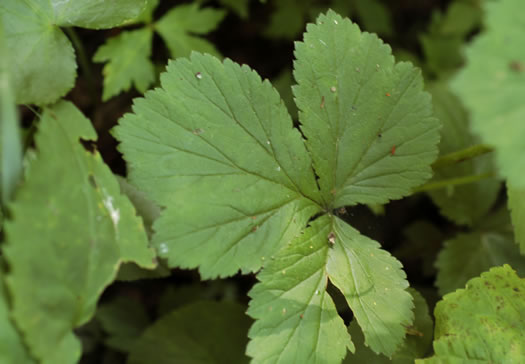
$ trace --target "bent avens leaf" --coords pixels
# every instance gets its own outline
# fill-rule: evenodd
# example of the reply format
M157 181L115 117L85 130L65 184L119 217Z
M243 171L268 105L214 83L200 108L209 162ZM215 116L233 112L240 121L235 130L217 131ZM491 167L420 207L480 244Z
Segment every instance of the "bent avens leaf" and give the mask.
M257 319L249 334L251 340L247 352L255 362L313 363L318 362L340 362L354 346L326 288L329 280L343 293L364 333L366 343L372 351L390 356L396 351L413 319L412 298L406 291L408 284L400 263L374 241L364 236L333 214L334 207L362 203L377 203L404 196L430 176L430 164L437 154L439 122L433 117L429 95L424 92L420 72L407 63L395 64L389 48L376 37L360 31L353 23L331 11L318 17L317 25L309 25L304 41L296 44L295 76L299 84L295 89L302 134L296 129L279 95L271 85L246 66L240 66L227 59L222 63L211 56L193 53L190 58L173 61L161 78L162 87L135 101L132 114L127 114L114 131L128 165L130 181L164 209L154 225L154 243L161 257L166 257L171 267L198 268L203 278L261 271L258 276L260 282L252 290L249 314Z

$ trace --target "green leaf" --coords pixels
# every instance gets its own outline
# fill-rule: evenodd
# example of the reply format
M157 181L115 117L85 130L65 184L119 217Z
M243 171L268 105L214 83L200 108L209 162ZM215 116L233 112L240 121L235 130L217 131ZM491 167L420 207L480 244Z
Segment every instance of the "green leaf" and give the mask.
M119 296L108 303L102 304L97 308L96 318L100 323L107 336L104 341L107 346L123 352L129 352L142 333L151 322L145 308L138 300L129 297Z
M279 252L257 276L259 282L249 293L251 300L248 314L257 320L249 331L250 342L247 348L247 354L253 357L253 363L336 363L341 361L349 350L354 351L354 346L350 339L343 321L338 315L333 300L327 292L328 274L326 267L329 257L328 237L331 227L331 218L326 215L317 219L297 238Z
M170 51L173 58L181 57L190 55L191 51L195 51L207 53L218 56L220 55L212 43L196 35L204 35L216 29L227 13L223 10L218 10L211 8L200 8L197 3L192 3L178 6L172 9L167 13L155 24L155 28L166 43Z
M516 188L525 188L525 178L523 178L523 165L525 165L525 145L522 140L525 133L525 107L522 96L525 92L525 49L522 45L525 41L525 25L522 12L516 10L523 4L518 0L503 0L495 2L486 2L486 30L466 49L467 63L452 84L452 88L459 95L471 114L473 131L479 135L484 143L494 146L496 150L496 158L501 174Z
M389 36L393 35L393 28L391 16L391 13L384 3L378 0L357 0L355 3L356 10L360 19L361 19L363 26L367 31L376 33L380 35Z
M240 66L227 59L222 63L211 56L193 53L190 60L180 59L170 63L167 72L161 76L162 89L147 93L145 99L136 99L133 109L134 113L126 115L115 130L115 135L121 142L120 148L129 164L129 180L155 202L166 208L154 225L156 232L153 240L161 257L168 258L170 267L199 268L202 276L208 278L235 274L240 268L242 272L253 272L260 268L264 260L274 253L300 231L318 208L315 202L318 196L310 160L302 141L275 89L246 66Z
M489 215L475 226L472 232L459 234L452 239L445 241L444 248L440 253L436 262L438 273L436 283L441 296L464 286L468 280L479 275L493 267L508 263L521 275L525 275L525 258L519 254L519 249L514 243L514 238L508 214L505 208L497 212Z
M445 216L458 224L473 225L486 215L496 200L501 186L499 181L494 178L488 178L469 185L452 186L448 189L432 190L429 194L436 205L440 208L440 212ZM447 85L443 83L434 83L428 89L432 96L435 114L439 118L443 125L441 130L440 155L455 152L479 143L479 138L472 136L469 130L469 121L467 113L458 98L450 92ZM485 155L450 166L439 168L434 171L434 181L457 177L488 173L494 171L492 155Z
M436 319L434 347L435 355L428 359L415 361L418 363L520 363L525 355L525 349L523 345L525 341L525 280L519 278L509 265L494 268L478 277L471 280L467 283L466 288L447 295L437 305L434 312Z
M133 84L140 93L144 93L155 80L155 76L154 67L150 59L151 53L151 45L153 32L150 28L146 27L138 30L128 31L121 32L118 36L108 39L105 44L98 49L93 58L93 62L107 62L103 69L104 79L103 102L123 91L128 91Z
M17 112L15 104L13 92L10 81L9 66L7 57L0 57L0 164L0 203L4 206L9 201L13 194L23 173L22 153L22 145ZM0 18L0 54L6 54L7 49L2 24L2 18Z
M507 186L508 200L508 207L510 211L511 215L512 224L513 224L516 242L519 244L520 251L522 255L525 255L525 188L521 189L515 188L509 185Z
M274 2L275 9L271 14L270 22L265 32L266 36L274 38L284 38L292 40L300 33L305 23L305 17L307 16L309 7L313 5L311 0L280 0Z
M206 364L211 363L248 363L248 359L244 354L244 349L247 341L246 334L250 321L244 313L244 307L235 303L203 301L184 306L162 317L147 329L134 345L130 353L127 364L147 364L152 363L161 364L184 363Z
M219 0L220 4L231 9L242 19L247 19L249 14L249 5L251 0Z
M12 315L21 330L32 353L43 363L75 363L80 357L80 344L73 334L72 329L86 323L93 314L97 300L104 288L115 278L120 262L133 261L145 268L155 268L153 252L147 247L147 237L141 222L128 199L120 194L118 183L99 155L85 150L78 139L95 140L97 135L88 120L69 102L61 102L45 110L36 138L36 143L39 153L37 159L32 162L26 183L18 190L17 197L12 206L13 219L5 224L7 243L4 252L11 271L6 280L13 300Z
M335 243L329 254L326 269L331 281L344 295L365 336L365 343L372 351L390 356L395 352L405 335L405 326L411 325L413 320L412 305L412 296L405 290L408 285L401 263L386 251L381 249L377 242L366 237L338 218L333 218L332 228L335 235Z
M360 203L383 203L409 194L412 188L422 183L431 176L430 163L436 158L439 122L432 115L430 95L423 91L423 81L419 71L408 63L395 64L390 48L372 34L362 33L356 25L330 11L325 15L321 15L315 24L308 24L303 42L296 43L295 77L299 85L293 89L300 112L301 129L307 138L306 145L312 156L324 203L335 208Z
M346 364L358 363L377 364L389 363L402 364L414 364L414 359L423 357L428 351L432 343L433 327L433 323L429 313L428 306L425 300L420 293L413 289L409 288L409 292L413 296L415 305L414 312L415 315L414 324L406 328L407 338L390 359L385 356L376 354L364 345L364 337L356 320L352 321L349 327L349 332L353 339L356 345L356 352L347 356L343 363Z
M16 95L16 102L20 104L49 104L63 96L73 87L76 76L76 66L74 50L70 42L58 26L72 27L77 26L96 29L117 26L139 15L146 3L146 0L114 0L110 1L100 0L85 1L79 0L64 1L60 0L1 0L0 5L0 17L3 21L7 42L7 59L11 66L11 72L13 85Z
M10 318L7 293L4 288L4 273L0 269L0 363L5 364L15 363L30 364L36 363L30 355L27 349L24 345L22 337Z

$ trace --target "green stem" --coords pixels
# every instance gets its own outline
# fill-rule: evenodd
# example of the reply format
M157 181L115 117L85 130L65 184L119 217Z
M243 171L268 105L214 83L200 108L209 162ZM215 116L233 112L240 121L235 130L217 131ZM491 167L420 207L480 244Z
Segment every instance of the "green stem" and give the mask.
M450 153L440 157L432 164L432 168L436 169L462 162L473 158L493 151L493 148L482 144L478 144L456 152Z
M467 184L479 181L494 176L494 173L490 172L481 174L466 176L448 179L432 182L423 185L413 190L414 193L444 188L451 186Z
M85 49L81 40L74 29L71 27L65 27L64 30L73 44L74 47L77 53L79 63L82 70L85 76L92 91L94 91L95 87L93 81L93 73L91 67L90 62L86 54Z

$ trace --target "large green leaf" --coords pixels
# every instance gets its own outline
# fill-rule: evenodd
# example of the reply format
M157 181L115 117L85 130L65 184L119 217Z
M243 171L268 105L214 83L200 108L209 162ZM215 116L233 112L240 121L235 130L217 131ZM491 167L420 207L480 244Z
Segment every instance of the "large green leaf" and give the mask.
M331 227L331 218L324 216L315 221L296 239L279 253L258 276L260 282L248 293L252 298L248 314L257 320L250 330L249 335L251 339L246 352L254 358L254 363L337 363L343 359L348 349L354 352L354 346L350 339L343 321L339 316L332 299L326 290L328 282L328 274L326 267L329 257L328 237Z
M521 254L525 256L525 188L515 188L509 185L507 186L508 198L508 205L511 215L511 219L514 229L515 237L516 241L519 245Z
M493 267L509 263L520 275L525 276L525 257L521 256L518 248L514 242L514 237L507 210L501 209L496 213L491 214L474 226L473 231L468 233L462 233L445 242L443 249L440 253L436 262L438 272L436 283L441 296L464 286L468 280L479 275Z
M452 186L449 188L430 191L429 194L434 202L439 207L442 214L456 223L461 224L473 225L486 215L496 200L501 186L500 182L494 178L488 178L469 185ZM456 96L450 92L447 85L443 83L434 83L428 89L432 95L435 113L442 123L441 140L439 147L441 155L452 153L479 143L479 138L473 136L469 130L469 119L466 111ZM443 179L487 173L494 171L492 155L485 155L450 166L435 169L434 180L438 181Z
M307 42L298 44L298 49L309 48L317 33L331 32L332 37L321 39L318 55L296 51L301 75L309 75L307 61L314 63L325 58L326 53L338 55L339 44L330 43L330 38L345 43L345 49L357 54L376 44L392 63L388 66L378 55L370 65L362 60L363 83L370 81L375 87L365 89L372 106L360 101L363 114L383 113L391 128L377 129L376 120L368 118L357 124L354 115L340 113L335 101L320 95L313 108L337 113L339 122L364 140L381 139L361 163L363 148L360 141L329 134L333 121L323 114L316 120L306 107L307 86L301 85L296 94L302 101L303 110L300 116L315 163L311 159L301 135L293 126L284 104L275 90L246 66L240 66L227 59L222 63L210 56L194 53L189 59L177 59L161 77L162 88L147 93L144 99L136 99L132 113L122 118L115 132L128 165L130 182L164 208L155 224L153 240L161 257L166 257L171 267L198 268L204 278L252 272L264 267L258 277L261 282L251 292L252 301L249 314L258 319L250 332L251 342L247 350L256 362L304 362L340 361L353 345L326 289L328 278L342 292L365 334L366 342L375 353L393 354L405 335L405 327L412 323L412 298L405 290L408 285L400 263L375 242L332 215L331 208L348 203L385 201L401 196L430 175L430 164L437 152L438 122L430 116L430 98L422 89L421 77L407 63L395 67L386 47L371 35L362 35L357 27L330 11L320 17L318 25L310 27ZM347 105L356 65L351 61L331 66L326 72L340 74L340 84L328 83L327 93L343 92L339 106ZM322 181L332 177L336 168L356 178L339 186L356 187L334 198L330 183L321 183L322 198L312 170L313 163ZM373 171L351 172L345 164L354 159L360 169L370 164L374 156L387 161L373 163ZM308 87L314 90L325 89L326 79L310 78ZM407 85L404 96L398 96L392 84ZM377 91L387 100L384 104L374 102ZM339 153L326 153L322 148L332 151L337 144ZM358 178L364 178L367 184L362 188Z
M268 82L262 82L258 75L246 66L241 67L227 59L223 64L213 57L194 53L190 60L182 59L170 63L168 70L161 78L163 88L147 93L145 99L136 99L133 109L134 113L126 115L115 130L117 138L122 141L120 147L130 167L129 180L161 206L167 207L156 222L154 241L160 256L168 259L170 265L191 268L198 267L203 277L225 276L234 274L240 269L244 272L256 271L270 255L300 231L309 217L319 209L314 201L318 196L310 160L301 139L277 93Z
M38 158L32 162L26 183L19 189L12 207L13 219L5 224L7 243L4 251L10 270L6 279L13 299L12 312L17 325L21 330L32 353L43 363L74 363L80 356L80 344L73 334L72 329L87 322L93 314L98 298L106 286L115 278L120 262L133 261L145 268L154 268L154 254L147 246L147 237L141 222L128 199L120 194L118 182L98 154L85 151L78 139L95 140L97 135L88 120L70 103L61 102L45 110L36 139Z
M59 27L66 27L77 26L96 29L101 28L108 28L119 25L139 15L146 3L146 0L114 0L110 1L100 0L87 1L81 0L1 0L0 5L0 15L2 19L7 39L7 57L10 63L17 103L28 103L45 104L52 103L65 94L73 87L76 76L76 67L74 51L71 44Z
M521 363L525 355L525 280L518 277L509 265L501 267L494 268L478 277L471 280L467 283L466 288L447 295L437 305L435 309L436 321L434 347L435 355L428 359L415 361L419 363Z
M522 96L525 92L525 27L525 15L520 10L523 4L520 0L502 0L495 2L486 2L486 30L466 49L467 63L452 84L453 88L461 98L472 115L472 130L479 135L484 142L496 148L496 160L502 175L516 188L525 188L523 169L525 162L525 144L523 140L525 133L525 104Z
M22 146L17 114L13 92L10 81L8 57L0 57L0 205L5 205L12 196L15 189L22 175L23 170L22 165ZM2 18L0 18L0 53L5 55L7 51L2 22Z
M203 301L190 304L169 313L147 328L143 334L135 343L130 353L127 364L161 364L184 363L204 364L217 363L247 363L248 359L244 353L247 339L246 335L251 320L244 313L244 307L236 303Z
M107 42L98 49L93 58L95 62L108 62L103 68L104 80L103 101L107 100L123 91L128 91L133 84L139 92L144 93L147 89L155 80L155 76L153 64L149 58L151 54L151 45L153 34L152 29L147 27L137 30L121 32L118 36L108 39Z
M36 363L30 355L23 342L22 337L12 321L10 317L7 293L4 288L4 273L0 269L0 363L5 364L17 363L26 364L31 364Z
M296 43L294 75L299 85L293 89L300 112L301 129L307 138L306 144L312 156L324 202L333 207L363 203L383 203L409 194L412 188L422 183L432 175L429 163L436 158L439 122L432 115L430 95L423 91L423 81L419 71L408 63L395 63L389 46L385 45L374 34L362 33L356 25L330 11L325 15L321 15L315 24L308 24L303 42Z
M393 355L389 358L383 355L378 355L364 345L364 337L360 328L356 320L352 321L349 327L349 331L356 346L356 350L355 354L349 354L343 363L348 364L362 363L371 364L384 364L388 363L401 364L414 364L414 359L424 357L431 346L433 331L433 323L429 313L427 303L420 293L413 289L408 289L413 297L415 306L414 311L415 315L414 324L406 328L407 336L404 342Z
M208 7L201 9L197 3L178 6L172 9L161 18L155 25L155 29L165 41L170 51L173 58L190 55L191 51L196 51L203 52L219 56L219 53L212 43L199 36L203 35L215 30L227 13L223 10L219 10Z

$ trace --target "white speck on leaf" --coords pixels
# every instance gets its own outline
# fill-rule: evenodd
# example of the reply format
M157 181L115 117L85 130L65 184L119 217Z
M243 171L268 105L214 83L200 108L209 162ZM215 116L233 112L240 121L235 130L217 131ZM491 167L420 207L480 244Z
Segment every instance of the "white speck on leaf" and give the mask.
M270 141L268 140L265 142L269 145L270 145Z
M334 24L336 24L337 26L338 22L338 21L334 19Z
M335 86L332 86L330 89L331 92L334 93L338 90L337 89Z
M320 291L318 290L316 290L315 294L318 295L320 294Z
M197 72L195 75L196 78L200 80L201 78L202 80L202 76L203 77L201 72Z
M279 165L276 169L277 171L281 171L281 167Z
M160 254L167 254L169 250L169 249L166 243L162 243L160 244L159 245L159 249L158 249Z
M111 218L116 229L120 219L120 213L119 209L116 209L113 205L114 198L112 196L106 195L106 197L103 201L103 203L105 207L108 211Z
M325 46L327 46L326 42L324 42L324 41L320 39L319 41L321 41L319 42Z

